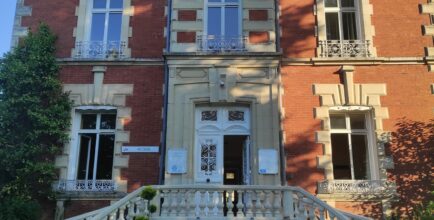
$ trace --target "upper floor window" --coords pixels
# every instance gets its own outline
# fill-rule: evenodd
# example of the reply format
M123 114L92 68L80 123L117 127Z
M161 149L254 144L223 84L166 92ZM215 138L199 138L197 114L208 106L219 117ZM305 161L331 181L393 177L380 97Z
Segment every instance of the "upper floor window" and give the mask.
M321 56L326 57L365 57L370 56L369 49L369 42L364 40L361 31L360 5L359 0L324 0L325 23L326 41L320 41L321 50Z
M370 144L369 138L371 137L370 132L370 125L369 120L367 120L368 115L364 113L332 113L330 116L331 140L333 169L334 179L345 179L362 180L371 179L371 175L373 156L373 148Z
M225 51L244 50L245 45L245 41L241 33L241 15L240 0L208 0L205 7L206 14L205 31L205 35L199 37L199 45L202 50L219 51Z
M87 16L85 35L85 40L83 41L77 42L76 49L76 56L83 58L103 59L112 58L121 58L124 56L125 42L121 40L123 9L123 0L92 0L89 6L90 15Z

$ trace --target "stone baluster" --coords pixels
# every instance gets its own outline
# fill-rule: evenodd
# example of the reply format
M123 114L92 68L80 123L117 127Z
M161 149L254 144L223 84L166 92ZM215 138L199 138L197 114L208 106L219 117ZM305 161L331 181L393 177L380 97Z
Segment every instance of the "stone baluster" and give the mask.
M162 190L162 195L161 195L163 198L163 204L160 206L162 207L161 210L161 215L165 217L169 216L170 201L169 196L170 190Z
M145 201L139 197L136 200L137 207L137 211L139 215L143 215L145 212Z
M126 205L125 205L119 208L119 218L117 219L121 220L125 220L125 215L124 217Z
M148 200L144 200L142 201L144 205L143 204L144 208L143 214L145 215L149 215L150 213L148 209L149 201Z
M212 215L214 216L218 216L219 212L218 206L219 200L219 195L218 191L214 191L214 193L212 195Z
M256 217L260 217L263 216L263 209L262 211L263 207L261 201L261 193L262 195L261 191L255 191L256 197L255 195L256 200L255 207L255 213L256 211L255 215Z
M241 190L237 190L237 192L234 192L234 196L235 194L237 195L237 199L235 205L234 203L234 207L236 207L234 213L235 211L234 215L238 216L236 217L243 216L242 205L241 199L242 200L241 194L242 196L242 192Z
M187 212L186 211L187 207L186 206L186 198L187 198L186 196L187 194L185 190L181 190L179 191L180 203L178 207L178 209L179 207L178 216L186 216Z
M116 210L111 213L110 212L109 219L110 220L116 220L116 216L117 208Z
M246 190L244 196L244 200L245 206L244 204L245 210L244 210L246 218L250 218L254 217L253 210L253 205L252 200L253 192L249 190Z
M273 211L274 217L279 218L279 219L282 218L281 209L281 203L282 205L281 198L281 191L275 189L274 194Z
M134 215L134 203L133 203L130 201L127 206L128 207L128 211L126 219L129 220L133 219Z
M233 193L235 192L228 190L226 194L227 194L227 210L228 208L227 215L229 217L233 217L234 215L234 214L232 210L234 206L233 203Z
M198 217L201 215L201 203L202 205L201 197L201 193L200 191L196 191L195 196L194 202L195 206L194 205L195 209L195 216Z
M169 216L177 216L178 197L176 196L178 195L177 190L172 190L172 193L170 194L171 200L170 208L169 213L170 213Z
M321 220L325 220L325 208L321 207L318 208L319 212L319 219Z
M294 196L291 190L286 190L284 191L283 192L283 217L286 218L293 219L294 217Z
M302 194L298 194L297 192L298 198L298 208L299 218L304 219L308 218L307 217L307 213L306 211L304 198Z
M266 190L268 191L263 191L264 195L264 213L263 213L265 217L272 217L272 207L271 203L273 194L272 195L272 191L270 191Z
M210 195L209 191L205 191L204 194L203 203L204 201L204 206L203 211L205 215L205 216L209 216L210 212L210 209L209 208L211 204L210 203Z
M316 219L315 208L314 202L312 200L309 206L309 219Z

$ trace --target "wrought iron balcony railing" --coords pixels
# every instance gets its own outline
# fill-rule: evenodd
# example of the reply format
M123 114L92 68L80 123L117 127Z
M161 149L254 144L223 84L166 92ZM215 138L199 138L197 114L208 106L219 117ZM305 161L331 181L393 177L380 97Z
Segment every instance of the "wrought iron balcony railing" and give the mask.
M53 190L59 192L84 192L82 191L91 192L114 192L117 188L116 182L113 180L60 180L54 183L53 184Z
M323 194L344 193L344 194L348 193L363 194L373 194L382 192L386 192L395 189L395 183L389 181L383 180L325 180L318 183L318 193Z
M324 41L319 41L320 49L321 47L321 52L320 57L344 57L342 58L351 57L370 57L371 55L369 49L369 44L370 44L368 40L326 40Z
M207 52L238 52L245 51L246 49L246 43L247 39L245 36L229 37L225 36L207 35L201 35L197 37L197 41L198 51Z
M115 59L120 59L125 58L125 54L126 42L120 41L111 41L107 42L97 41L77 41L75 47L75 51L74 58L77 59Z

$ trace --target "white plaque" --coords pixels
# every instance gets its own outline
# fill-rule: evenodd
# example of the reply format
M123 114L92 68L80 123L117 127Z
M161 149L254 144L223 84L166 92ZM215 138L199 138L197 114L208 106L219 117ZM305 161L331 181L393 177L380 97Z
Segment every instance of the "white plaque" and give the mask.
M122 149L122 153L158 153L159 151L159 147L157 146L122 146L121 151Z
M258 153L259 159L259 171L258 169L259 174L277 174L278 172L278 157L277 150L273 149L259 149Z
M168 151L167 172L171 174L180 174L185 173L187 172L186 168L187 164L187 151L184 149L169 149Z

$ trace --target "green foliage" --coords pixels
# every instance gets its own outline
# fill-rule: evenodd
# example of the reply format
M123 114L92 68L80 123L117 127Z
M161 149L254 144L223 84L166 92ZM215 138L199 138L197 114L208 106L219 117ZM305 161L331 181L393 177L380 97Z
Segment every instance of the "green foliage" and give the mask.
M155 197L156 193L156 190L151 187L152 186L148 186L141 192L141 196L142 198L150 201L151 200Z
M69 100L68 95L62 91L62 86L58 78L59 69L54 55L56 38L49 29L47 25L41 24L35 33L30 33L12 52L7 54L0 62L0 191L0 201L15 201L16 207L26 204L32 204L37 200L50 197L51 193L51 182L56 179L56 172L53 161L55 155L60 152L60 148L68 138L67 131L70 121L70 112L72 104ZM34 218L21 218L24 214L22 210L17 214L17 219L36 219ZM29 209L36 206L28 205Z
M152 203L149 207L149 212L151 213L155 213L157 209L157 206L153 204Z
M12 197L7 199L0 202L0 219L14 220L27 219L39 219L41 216L41 208L39 204L35 201L26 200Z
M427 205L420 205L415 208L414 213L416 219L425 220L434 220L434 201L429 201Z
M135 217L135 220L149 220L149 217L145 216L139 216Z

